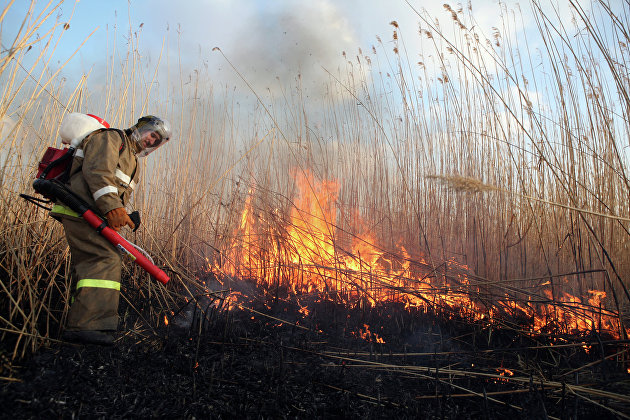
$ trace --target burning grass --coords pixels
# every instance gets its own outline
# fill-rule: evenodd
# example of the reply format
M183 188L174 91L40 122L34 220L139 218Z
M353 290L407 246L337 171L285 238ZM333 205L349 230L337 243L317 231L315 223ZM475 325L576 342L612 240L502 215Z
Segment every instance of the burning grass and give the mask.
M605 308L606 291L590 290L584 298L556 288L554 299L550 277L494 281L475 276L468 267L453 259L439 261L410 253L403 244L390 251L378 244L374 234L366 228L362 234L350 235L338 226L336 202L340 184L335 180L319 182L310 174L297 176L298 191L286 218L276 210L267 213L253 206L254 196L251 190L246 198L239 225L231 235L232 241L220 258L222 265L209 265L209 271L232 286L231 278L252 279L274 296L291 294L302 298L314 295L327 297L351 306L360 303L369 306L398 302L408 309L415 308L437 310L448 316L457 316L494 325L512 324L531 333L567 334L596 330L616 338L627 338L627 333L618 313ZM572 273L555 280L557 284L570 284L570 279L583 273ZM357 225L367 226L367 222L355 215ZM514 320L522 320L522 326L513 324ZM242 295L233 295L235 302Z

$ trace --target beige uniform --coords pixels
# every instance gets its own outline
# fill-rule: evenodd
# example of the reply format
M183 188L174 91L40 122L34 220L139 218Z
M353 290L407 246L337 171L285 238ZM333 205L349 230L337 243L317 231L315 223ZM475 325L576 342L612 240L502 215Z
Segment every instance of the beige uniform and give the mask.
M112 331L117 329L121 270L121 254L116 248L74 212L59 201L51 210L51 215L58 218L62 221L71 253L73 274L76 285L74 300L68 313L67 330L93 330ZM101 217L113 209L125 206L137 181L137 146L124 132L117 130L104 130L93 133L85 138L77 148L71 168L69 186L72 191L87 203Z

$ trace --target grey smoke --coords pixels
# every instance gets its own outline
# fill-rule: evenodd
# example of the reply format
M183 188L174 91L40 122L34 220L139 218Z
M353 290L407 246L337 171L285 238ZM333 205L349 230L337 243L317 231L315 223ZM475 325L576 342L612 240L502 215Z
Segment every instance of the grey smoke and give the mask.
M258 86L271 87L274 78L282 84L294 84L299 74L306 87L322 86L328 78L324 68L334 72L345 61L341 53L350 49L356 49L357 45L351 45L355 40L349 27L343 25L343 20L327 7L321 8L314 7L310 8L301 7L300 10L285 8L278 10L268 10L261 14L252 17L250 24L251 32L246 34L249 42L238 42L230 47L235 55L235 62L252 78L251 82Z

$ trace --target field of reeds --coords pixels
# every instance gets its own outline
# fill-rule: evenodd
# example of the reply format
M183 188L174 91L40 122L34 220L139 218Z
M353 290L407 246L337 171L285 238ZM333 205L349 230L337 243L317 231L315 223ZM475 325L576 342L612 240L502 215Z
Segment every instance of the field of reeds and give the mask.
M587 321L585 329L601 329L603 312L611 335L626 340L630 308L630 185L629 181L630 111L628 3L612 9L606 0L595 1L588 11L572 0L573 21L545 12L535 0L526 6L532 8L540 38L533 41L516 30L520 12L507 10L490 35L478 32L467 11L444 6L454 28L438 28L431 17L409 5L418 18L423 51L409 51L396 22L391 23L392 38L352 54L345 52L346 68L321 70L329 73L328 93L319 98L305 98L298 84L273 101L252 90L244 77L236 89L259 99L242 118L233 89L213 86L204 70L182 68L177 52L164 49L158 59L145 63L137 46L141 31L130 30L126 48L109 45L106 87L94 95L88 73L73 86L49 59L65 29L62 21L44 35L37 32L55 14L27 15L17 39L2 38L0 119L1 123L0 300L0 335L4 360L19 360L59 337L70 301L69 255L61 227L42 210L17 197L30 192L38 161L47 146L59 146L58 125L67 112L95 113L115 127L127 127L148 112L167 117L176 127L176 139L147 159L141 170L142 183L131 206L142 213L142 229L126 237L146 250L173 278L167 287L157 284L130 262L124 268L123 300L149 325L158 326L178 303L204 290L200 279L210 273L229 290L252 271L252 252L275 262L271 252L291 254L298 246L291 242L290 228L307 230L323 221L323 230L337 251L342 250L364 266L365 257L349 244L358 240L408 262L421 264L427 272L448 276L445 268L455 263L468 279L456 292L483 303L487 315L498 308L525 305L534 317L541 304L548 323L555 310L578 310ZM291 284L293 271L313 273L314 262L301 262L284 273L280 264L264 268L274 282ZM314 194L314 208L328 207L320 214L296 205L304 191ZM337 256L324 274L348 272ZM396 295L419 296L407 283L404 289L396 285ZM257 230L244 231L245 209ZM428 294L455 294L451 284ZM230 67L230 51L215 50L223 56ZM349 280L351 290L366 290ZM378 273L377 267L366 267L365 272ZM310 249L323 254L323 244ZM624 351L616 359L628 360Z

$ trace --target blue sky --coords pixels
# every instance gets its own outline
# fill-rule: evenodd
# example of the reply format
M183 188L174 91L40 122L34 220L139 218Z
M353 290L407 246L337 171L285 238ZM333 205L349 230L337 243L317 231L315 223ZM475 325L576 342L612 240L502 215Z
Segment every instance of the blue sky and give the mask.
M225 61L211 49L218 46L256 86L264 87L265 83L273 83L274 78L290 78L300 71L305 80L322 81L328 78L320 66L333 70L345 61L341 55L344 51L352 58L358 50L369 51L379 37L383 40L385 49L390 46L393 30L390 22L396 20L399 25L399 32L412 52L418 48L421 41L417 34L419 18L404 0L347 0L343 1L321 0L301 1L293 0L257 1L202 0L177 2L164 0L84 0L76 1L66 0L53 14L60 23L70 21L70 27L63 35L55 56L59 63L63 63L88 35L95 29L97 30L64 71L65 77L76 78L90 70L97 75L116 32L118 45L125 45L130 29L139 34L140 50L148 57L156 59L159 54L164 37L168 37L171 54L176 52L180 40L182 59L192 65L203 62L218 82L224 81L221 71L225 68ZM496 0L474 0L472 4L475 18L480 29L489 34L500 19L501 10ZM10 43L30 5L28 0L16 0L3 24L2 41L5 46ZM443 7L442 2L409 1L417 10L426 9L429 15L442 21L446 29L450 26L450 17ZM507 0L506 9L513 9L519 3ZM38 1L35 9L42 9L48 2ZM525 9L524 27L530 25Z
M177 58L181 56L183 73L202 68L216 88L235 86L239 92L252 95L220 54L212 51L214 47L219 47L257 93L271 92L278 97L281 83L293 84L299 72L304 88L314 97L321 97L330 78L324 69L334 72L338 68L343 68L358 55L359 48L366 55L370 55L374 45L381 54L392 54L393 20L398 23L397 33L405 45L409 62L430 61L420 53L427 50L426 39L418 35L419 24L425 28L414 8L432 22L439 21L446 35L452 35L453 20L441 1L406 0L201 0L176 2L171 0L65 0L46 24L69 22L69 29L64 32L58 26L58 32L63 33L51 64L52 69L65 61L92 31L97 30L60 74L74 87L83 74L90 73L88 84L93 92L103 85L106 75L106 60L115 43L118 55L125 54L130 32L137 36L143 63L147 63L147 74L151 74L150 67L156 63L164 41L169 53L169 68L177 69ZM505 37L521 38L526 33L532 57L543 42L531 16L529 1L474 0L469 3L450 3L454 10L464 9L471 17L469 25L490 39L497 27ZM10 44L32 2L25 0L15 0L2 26L2 43L6 49ZM567 1L539 0L548 12L569 23L572 17ZM624 0L610 0L611 7L621 9ZM47 6L48 1L38 1L35 5L36 12ZM583 0L579 3L588 10L591 0ZM48 28L43 26L37 33L44 34ZM531 98L537 98L538 92L531 91ZM34 57L39 45L29 54ZM5 6L10 2L1 0L0 4ZM507 20L509 28L502 27ZM385 58L381 64L387 66ZM467 11L470 4L472 12Z

